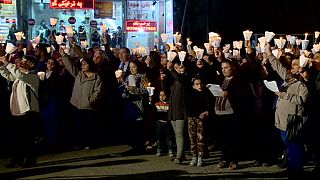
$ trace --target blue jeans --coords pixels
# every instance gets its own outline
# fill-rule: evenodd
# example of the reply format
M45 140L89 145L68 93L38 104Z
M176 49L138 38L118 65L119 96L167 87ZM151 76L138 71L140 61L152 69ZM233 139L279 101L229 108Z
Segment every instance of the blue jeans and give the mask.
M288 170L291 171L301 171L303 170L304 160L304 148L303 144L300 144L290 143L286 141L286 131L281 131L282 140L283 140L285 147L286 145L288 160Z
M163 139L166 143L168 150L173 150L173 139L172 135L173 135L172 131L172 127L170 123L171 122L165 122L157 121L156 126L156 135L157 149L159 150L163 150L162 146L164 142L163 143Z

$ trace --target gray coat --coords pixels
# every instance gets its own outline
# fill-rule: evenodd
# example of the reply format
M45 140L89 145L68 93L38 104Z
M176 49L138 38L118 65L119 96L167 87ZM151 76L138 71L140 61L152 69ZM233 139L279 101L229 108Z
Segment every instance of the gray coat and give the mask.
M171 73L174 79L174 82L172 86L171 87L171 92L169 100L169 107L168 116L168 120L186 120L187 118L185 110L186 110L185 103L185 97L186 93L185 92L187 88L186 85L186 79L185 75L179 74L174 70L170 70Z
M95 109L98 104L100 98L101 90L101 82L100 78L98 74L94 73L94 75L90 77L86 77L82 71L77 75L77 76L75 80L71 99L70 101L72 105L73 105L79 109Z
M63 56L62 59L64 63L67 70L74 76L75 76L75 80L73 88L72 95L70 102L71 104L79 109L90 109L88 110L97 109L99 104L101 93L101 81L100 77L97 73L93 73L91 77L87 77L83 72L78 70L75 66L72 65L68 56Z
M285 131L286 131L287 121L288 115L291 114L295 114L296 110L297 107L298 109L298 114L302 114L303 108L306 104L308 100L309 91L308 91L307 87L303 82L299 81L294 81L289 84L288 84L284 86L287 86L287 91L286 91L284 96L281 96L279 102L278 102L275 114L275 126L279 129ZM279 75L285 81L288 77L287 69L272 55L269 58L270 64L271 62L272 67Z

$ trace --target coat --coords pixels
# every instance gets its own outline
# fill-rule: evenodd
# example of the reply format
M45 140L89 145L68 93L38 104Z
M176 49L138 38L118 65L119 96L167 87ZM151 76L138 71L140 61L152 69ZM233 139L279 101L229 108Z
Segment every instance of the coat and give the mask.
M39 112L39 105L37 97L38 97L39 78L38 77L35 73L24 73L19 70L16 66L17 65L9 63L5 66L1 66L0 69L0 74L5 78L9 80L14 82L19 81L17 85L17 97L18 101L19 109L21 113L25 113L29 111ZM12 112L12 105L13 93L11 93L10 102L10 108Z
M179 74L174 70L170 70L170 72L174 79L173 85L171 87L171 93L169 99L169 103L168 120L185 120L187 119L185 103L185 98L187 87L187 81L185 75Z
M285 95L279 98L280 99L277 105L275 115L275 126L279 129L283 131L286 131L287 121L288 115L291 114L295 114L295 113L297 109L298 114L302 114L303 108L306 104L308 100L308 98L309 92L307 87L303 82L299 81L295 81L287 86L287 91L286 89ZM271 62L272 67L279 75L285 81L288 77L287 69L272 55L269 58L270 64Z
M86 77L83 72L80 72L76 77L73 89L72 96L70 101L72 105L73 105L79 109L96 109L99 102L101 90L101 82L100 78L98 74L94 73L94 75L90 77Z
M96 73L93 73L92 76L88 77L81 71L77 71L79 70L73 65L71 63L68 56L63 56L62 59L64 63L66 68L70 73L71 75L75 76L75 80L71 97L70 102L72 105L79 109L85 109L90 110L97 109L99 104L100 104L101 92L102 85L100 76Z

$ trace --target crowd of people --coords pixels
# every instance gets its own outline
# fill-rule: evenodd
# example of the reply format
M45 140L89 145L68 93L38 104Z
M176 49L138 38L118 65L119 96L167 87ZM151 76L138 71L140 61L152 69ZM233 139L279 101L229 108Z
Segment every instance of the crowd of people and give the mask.
M312 53L302 52L304 57L308 59L307 64L301 65L300 46L286 43L287 51L279 49L281 55L276 57L272 52L277 47L272 43L267 43L262 53L253 47L250 41L246 41L240 53L231 55L219 47L209 46L200 58L191 44L187 45L185 58L179 59L178 53L184 50L179 44L168 46L166 52L161 53L157 50L151 51L145 57L138 53L132 55L129 48L124 47L111 49L109 40L104 33L101 38L104 45L104 51L98 45L90 48L81 47L70 37L66 44L58 45L52 37L50 44L39 44L33 48L32 44L27 44L26 51L23 51L23 44L17 43L10 53L0 50L1 69L1 87L8 87L2 90L12 94L10 99L5 97L12 113L8 116L10 138L16 138L12 142L12 160L6 167L24 166L28 167L36 165L36 142L41 141L50 149L67 147L88 149L107 144L126 143L133 148L124 154L134 154L145 153L151 150L157 156L168 154L174 163L179 164L186 160L186 150L190 150L191 158L189 165L194 166L203 166L211 148L221 150L222 154L219 164L220 168L238 169L238 162L247 158L256 159L255 163L265 165L278 163L278 157L283 155L282 167L288 168L289 173L294 176L302 174L307 152L312 155L315 166L315 172L320 172L320 158L319 127L317 108L319 104L319 70L320 57L318 52ZM298 111L308 116L310 131L304 142L287 142L286 137L287 119L289 114L294 114ZM264 84L264 80L275 80L279 86L279 92L271 92ZM218 85L222 89L217 96L208 89L212 85ZM169 58L172 52L176 53L173 59ZM0 94L6 97L6 93Z

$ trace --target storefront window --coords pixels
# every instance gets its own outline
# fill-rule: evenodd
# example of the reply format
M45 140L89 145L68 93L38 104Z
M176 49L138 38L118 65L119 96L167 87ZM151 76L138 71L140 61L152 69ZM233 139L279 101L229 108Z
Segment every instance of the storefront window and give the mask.
M173 13L172 6L172 0L163 0L141 1L127 0L127 17L126 24L130 26L126 26L127 38L127 46L131 49L142 47L149 49L147 50L152 50L156 47L161 49L161 43L159 43L160 35L162 33L173 33L171 29L172 29L173 18L172 13ZM131 21L136 21L132 28L131 25ZM156 28L153 27L155 24ZM134 26L141 26L137 27Z
M127 25L131 22L136 22L136 24L141 24L140 29L139 27L134 30L131 30L136 27L127 27L126 32L127 30L127 46L131 49L140 47L144 47L149 49L149 50L153 49L154 45L154 39L159 36L157 35L159 34L157 30L153 31L146 31L145 29L145 25L141 25L146 23L149 21L154 22L155 22L157 27L159 26L159 3L156 1L136 1L131 0L127 1L127 22L128 20Z
M103 0L95 1L95 9L84 9L78 8L55 9L50 7L50 1L47 3L40 3L36 0L31 5L32 18L35 19L36 23L30 30L31 39L35 38L36 36L40 36L42 43L48 43L50 34L66 34L68 27L73 26L74 30L74 36L83 40L86 39L91 46L93 38L95 31L102 33L102 25L106 26L110 29L108 33L117 32L117 28L118 26L122 27L123 21L122 15L123 11L122 0ZM54 26L50 26L50 18L54 17L58 19L58 23ZM52 4L53 0L51 0L51 5L53 8Z
M0 0L0 23L0 43L4 43L6 40L10 40L14 35L14 31L11 30L15 29L17 19L16 8L16 0L10 0L2 1ZM10 31L10 36L9 34Z
M123 14L124 12L123 3L121 0L117 1L113 1L101 0L94 2L96 3L95 5L96 7L94 11L94 18L102 24L108 27L108 34L110 35L111 39L111 46L114 47L120 47L125 45L123 45L124 39L123 23ZM99 32L102 33L102 27Z

